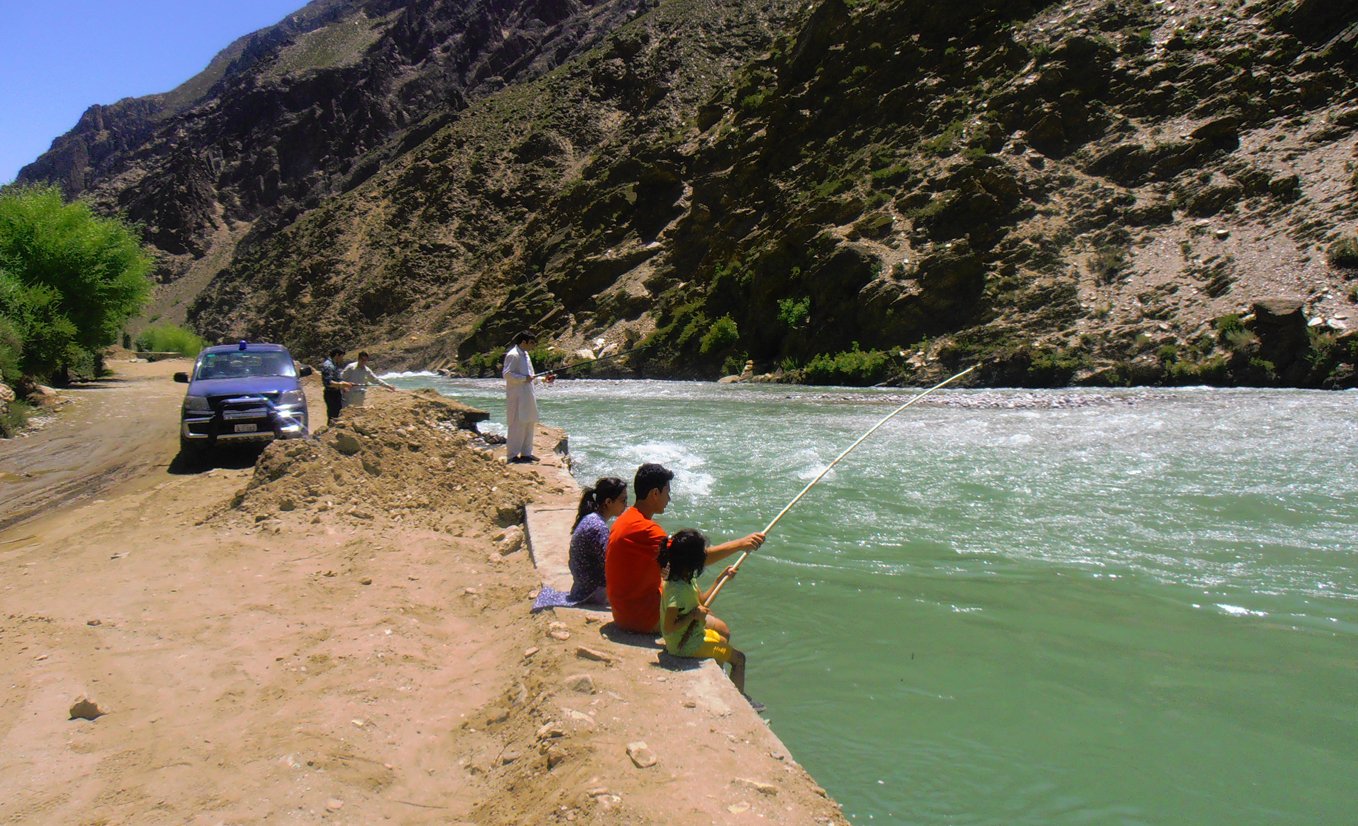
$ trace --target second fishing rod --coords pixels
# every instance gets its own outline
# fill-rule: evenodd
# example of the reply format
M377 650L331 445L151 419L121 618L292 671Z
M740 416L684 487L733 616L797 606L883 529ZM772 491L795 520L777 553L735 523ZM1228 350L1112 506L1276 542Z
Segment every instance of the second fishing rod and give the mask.
M536 378L551 375L556 375L566 371L586 365L595 365L624 357L649 349L650 344L644 344L638 347L616 353L609 354L596 358L582 359L560 367L535 372L531 377Z

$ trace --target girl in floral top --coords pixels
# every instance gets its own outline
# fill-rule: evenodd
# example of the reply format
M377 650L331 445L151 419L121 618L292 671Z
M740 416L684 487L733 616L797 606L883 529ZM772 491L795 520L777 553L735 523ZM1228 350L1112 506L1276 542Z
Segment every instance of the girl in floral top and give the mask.
M586 603L607 604L605 585L605 553L609 536L608 520L620 515L627 506L627 484L615 477L604 477L597 480L594 486L585 488L581 498L569 548L569 567L573 577L573 586L567 599L574 604Z

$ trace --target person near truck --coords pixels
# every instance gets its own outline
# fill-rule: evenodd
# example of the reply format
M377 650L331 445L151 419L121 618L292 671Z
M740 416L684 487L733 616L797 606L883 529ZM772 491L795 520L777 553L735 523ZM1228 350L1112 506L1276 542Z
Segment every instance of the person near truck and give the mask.
M321 366L321 375L323 386L323 396L327 413L327 424L333 423L335 419L339 417L343 403L343 391L351 387L350 383L341 379L341 370L336 364L341 361L345 351L339 348L331 350Z
M341 379L350 385L349 389L343 391L343 407L355 406L360 407L364 406L367 387L371 384L377 384L389 390L395 390L396 388L380 379L371 369L368 365L369 354L365 351L361 351L358 356L358 360L346 366L341 373Z

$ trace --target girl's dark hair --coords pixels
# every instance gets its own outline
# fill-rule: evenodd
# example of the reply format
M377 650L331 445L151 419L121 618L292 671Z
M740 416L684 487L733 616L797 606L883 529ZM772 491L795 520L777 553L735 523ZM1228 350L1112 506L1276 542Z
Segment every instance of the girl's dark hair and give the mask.
M578 526L585 516L598 511L604 502L626 495L628 485L620 479L615 477L603 477L598 479L593 487L586 487L582 494L576 517L572 526L572 532Z
M667 579L671 581L688 581L701 575L705 567L707 540L703 534L695 529L682 529L661 542L658 559L659 565L662 569L668 568Z

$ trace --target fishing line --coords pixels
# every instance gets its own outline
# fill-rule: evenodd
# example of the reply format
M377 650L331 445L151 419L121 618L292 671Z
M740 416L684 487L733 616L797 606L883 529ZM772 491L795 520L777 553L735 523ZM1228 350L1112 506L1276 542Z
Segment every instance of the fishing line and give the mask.
M904 410L928 395L975 370L980 365L974 365L925 390L898 407L879 421L842 452L831 462L786 505L761 532L767 535L778 523L826 474L884 424ZM710 606L726 583L750 555L752 551L744 551L733 566L723 571L714 584L706 604Z
M648 343L633 349L595 358L584 359L553 369L540 371L533 374L532 378L563 372L583 365L600 363L636 353L649 348L652 345Z

